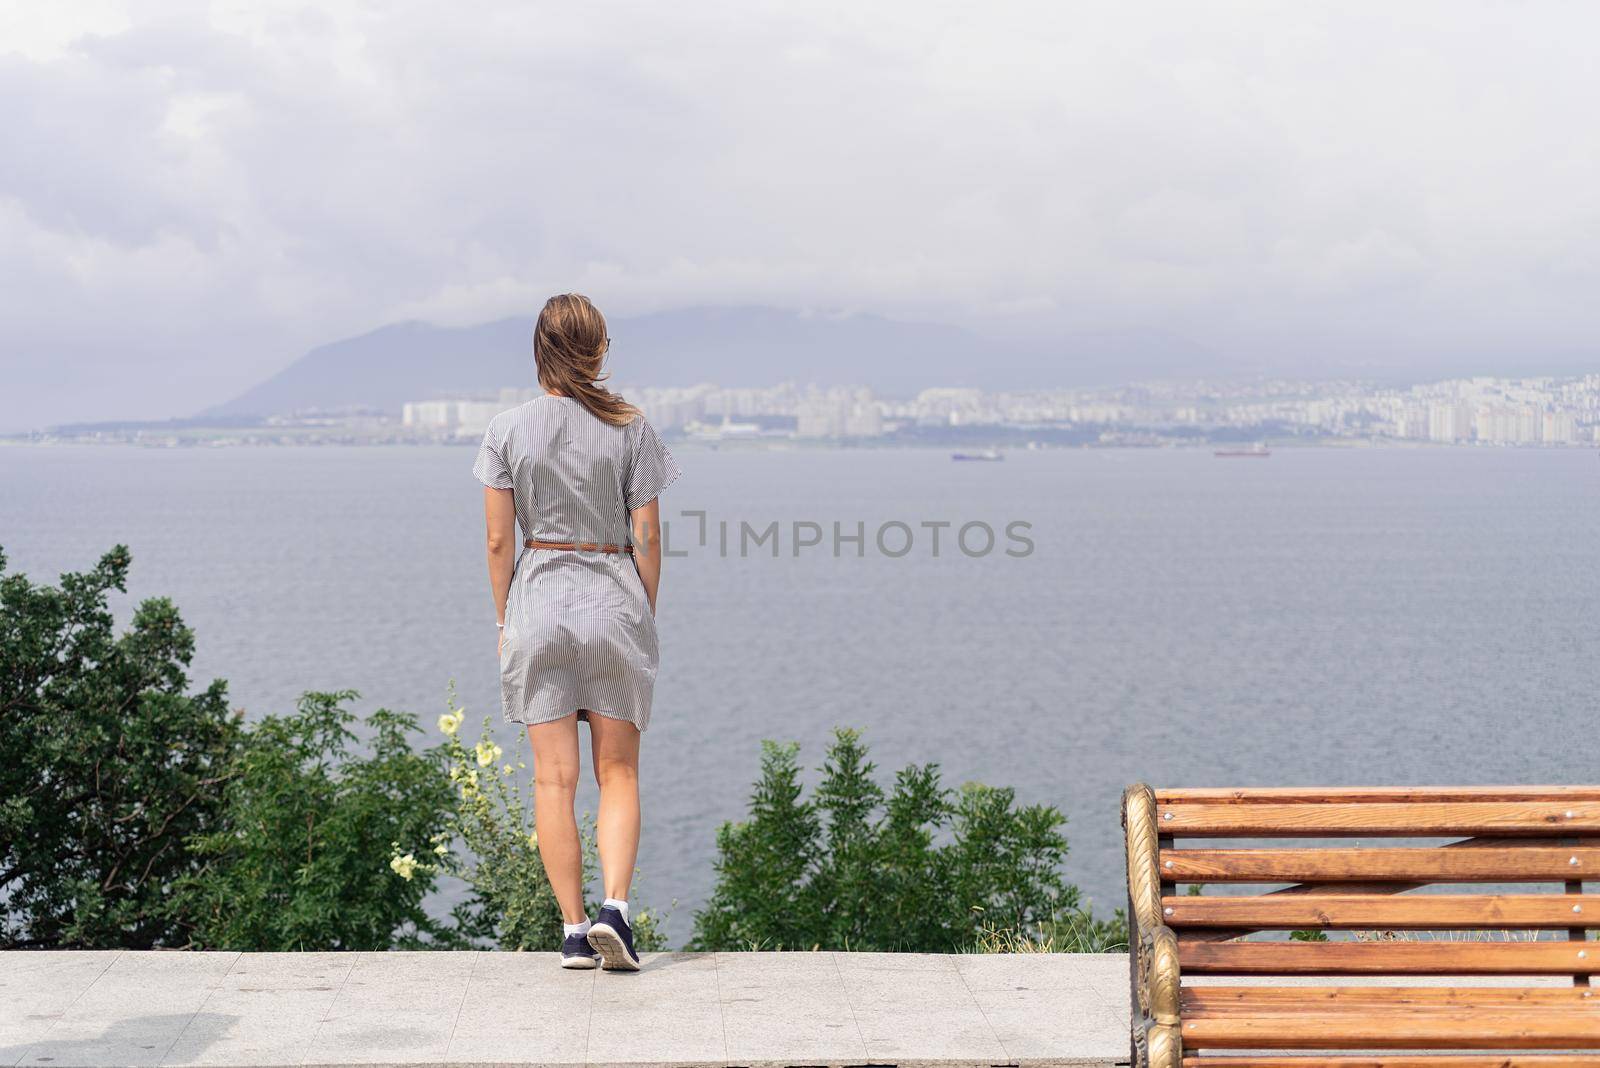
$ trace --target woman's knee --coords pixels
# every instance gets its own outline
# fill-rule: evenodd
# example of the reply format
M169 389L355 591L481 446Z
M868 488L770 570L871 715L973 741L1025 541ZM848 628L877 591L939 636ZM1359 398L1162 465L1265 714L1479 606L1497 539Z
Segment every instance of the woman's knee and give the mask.
M568 795L575 795L578 786L579 770L577 765L563 762L536 762L534 777L535 788L542 792L557 792Z
M595 773L597 782L603 790L606 786L637 782L638 774L637 758L624 755L611 757L602 753L595 758Z

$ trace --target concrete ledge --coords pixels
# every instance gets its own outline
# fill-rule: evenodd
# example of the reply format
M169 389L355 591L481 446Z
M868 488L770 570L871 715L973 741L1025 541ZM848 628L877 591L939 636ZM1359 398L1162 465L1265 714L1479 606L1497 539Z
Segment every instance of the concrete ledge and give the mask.
M840 1066L893 1065L917 1068L1108 1066L1128 1060L1127 964L1124 955L908 955L852 953L651 953L640 974L562 971L553 954L471 953L318 953L0 952L0 1064L74 1068L146 1065L324 1066L373 1065L615 1066L625 1068Z

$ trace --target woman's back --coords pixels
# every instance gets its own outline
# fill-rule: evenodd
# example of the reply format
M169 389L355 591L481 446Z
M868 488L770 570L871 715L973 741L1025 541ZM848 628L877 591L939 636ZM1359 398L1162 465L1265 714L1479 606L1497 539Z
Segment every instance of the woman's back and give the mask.
M545 395L496 416L488 428L473 473L488 487L513 490L518 523L527 539L627 544L629 536L628 512L650 502L679 475L678 469L653 428L641 415L622 427L603 422L571 398Z
M680 473L677 464L643 416L618 426L596 417L579 400L547 394L493 418L473 466L477 479L492 490L509 491L524 541L582 545L590 548L521 547L507 588L501 646L502 705L507 720L535 725L583 710L630 721L642 731L647 726L659 648L649 597L632 554L600 551L600 546L625 546L633 543L629 512L650 504Z

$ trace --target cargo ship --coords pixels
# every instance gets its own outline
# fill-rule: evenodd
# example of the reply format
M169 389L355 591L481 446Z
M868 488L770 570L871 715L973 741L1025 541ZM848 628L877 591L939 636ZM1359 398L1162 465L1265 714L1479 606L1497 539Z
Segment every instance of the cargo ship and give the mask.
M1253 446L1234 448L1226 448L1214 450L1214 456L1220 458L1266 458L1271 456L1270 450L1263 444L1258 444Z
M975 452L957 452L952 454L952 461L965 461L992 462L1004 460L1004 455L999 450L991 448Z

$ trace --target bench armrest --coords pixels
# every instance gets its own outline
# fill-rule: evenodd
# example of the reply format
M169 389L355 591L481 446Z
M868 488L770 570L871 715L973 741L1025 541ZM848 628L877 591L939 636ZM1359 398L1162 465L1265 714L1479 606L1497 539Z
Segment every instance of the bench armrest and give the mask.
M1124 792L1122 819L1125 835L1129 896L1131 1033L1133 1068L1178 1068L1181 1062L1180 980L1177 936L1162 920L1160 875L1158 869L1159 848L1154 791L1144 784L1134 784Z

